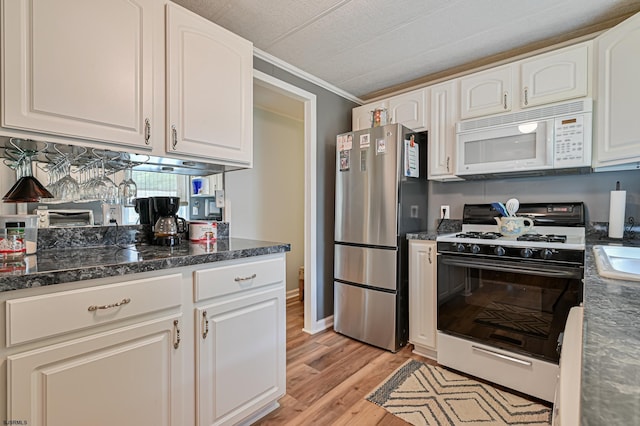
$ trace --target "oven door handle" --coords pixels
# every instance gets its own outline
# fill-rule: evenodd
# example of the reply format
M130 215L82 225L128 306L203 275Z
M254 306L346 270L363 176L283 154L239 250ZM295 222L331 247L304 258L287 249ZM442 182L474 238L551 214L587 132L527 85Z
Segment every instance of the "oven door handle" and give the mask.
M475 259L468 259L462 260L456 259L452 259L446 256L441 256L441 262L447 265L498 271L504 272L527 273L534 275L558 278L581 278L581 275L575 270L564 270L553 267L549 265L541 265L537 267L530 267L519 265L501 263L497 264L494 262L486 262Z

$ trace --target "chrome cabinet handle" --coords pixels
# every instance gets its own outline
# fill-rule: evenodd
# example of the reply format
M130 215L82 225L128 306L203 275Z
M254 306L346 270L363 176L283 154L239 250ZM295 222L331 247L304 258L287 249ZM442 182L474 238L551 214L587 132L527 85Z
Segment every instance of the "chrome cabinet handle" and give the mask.
M239 282L251 280L256 278L257 276L255 273L250 276L244 277L238 277L234 278L234 280L235 282Z
M507 100L508 92L504 92L504 96L503 97L504 101L503 106L506 111L508 107L507 104Z
M447 172L450 172L450 156L447 156L446 161L446 166Z
M429 247L428 250L428 260L429 264L432 264L432 247Z
M175 149L176 149L177 143L177 130L175 125L173 125L171 126L172 132L172 148Z
M207 318L207 311L203 311L202 316L203 322L204 324L202 336L203 339L206 339L207 336L209 331L209 322Z
M524 89L524 104L525 106L528 105L528 89L526 86Z
M102 305L92 305L88 307L88 311L91 312L95 311L100 310L108 309L125 305L131 302L131 298L125 298L121 300L121 301L110 304Z
M151 132L150 122L149 118L146 118L145 121L145 144L148 145L150 144L150 140Z
M174 349L178 349L181 340L180 335L179 322L178 320L174 320L174 322L173 322L175 334Z

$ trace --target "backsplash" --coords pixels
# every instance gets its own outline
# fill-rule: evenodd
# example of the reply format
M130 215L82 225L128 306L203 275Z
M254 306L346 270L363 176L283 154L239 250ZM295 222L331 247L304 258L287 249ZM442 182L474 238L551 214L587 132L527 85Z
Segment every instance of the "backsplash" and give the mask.
M38 229L38 250L75 247L90 247L115 245L146 244L150 243L147 236L150 232L150 225L126 225L122 226L103 226L67 228L46 228ZM217 231L218 239L229 239L229 222L217 222Z

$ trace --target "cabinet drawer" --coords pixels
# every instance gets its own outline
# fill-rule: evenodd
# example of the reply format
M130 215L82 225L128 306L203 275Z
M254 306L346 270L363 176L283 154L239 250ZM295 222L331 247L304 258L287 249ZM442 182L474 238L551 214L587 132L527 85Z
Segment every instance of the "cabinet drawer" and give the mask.
M253 289L266 286L280 282L284 282L285 278L284 260L281 258L246 262L245 263L223 266L195 272L195 302L203 300Z
M8 347L30 341L116 321L135 316L181 306L181 275L175 274L163 277L144 279L115 284L10 300L6 301L6 343Z

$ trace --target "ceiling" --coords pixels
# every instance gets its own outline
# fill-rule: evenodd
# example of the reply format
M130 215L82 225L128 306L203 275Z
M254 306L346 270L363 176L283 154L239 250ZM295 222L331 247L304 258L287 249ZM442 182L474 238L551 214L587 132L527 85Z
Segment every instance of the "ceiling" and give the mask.
M367 99L413 84L427 81L507 57L514 52L523 53L593 32L611 26L630 14L640 10L640 0L323 0L174 0L175 2L253 42L255 47L358 98Z

